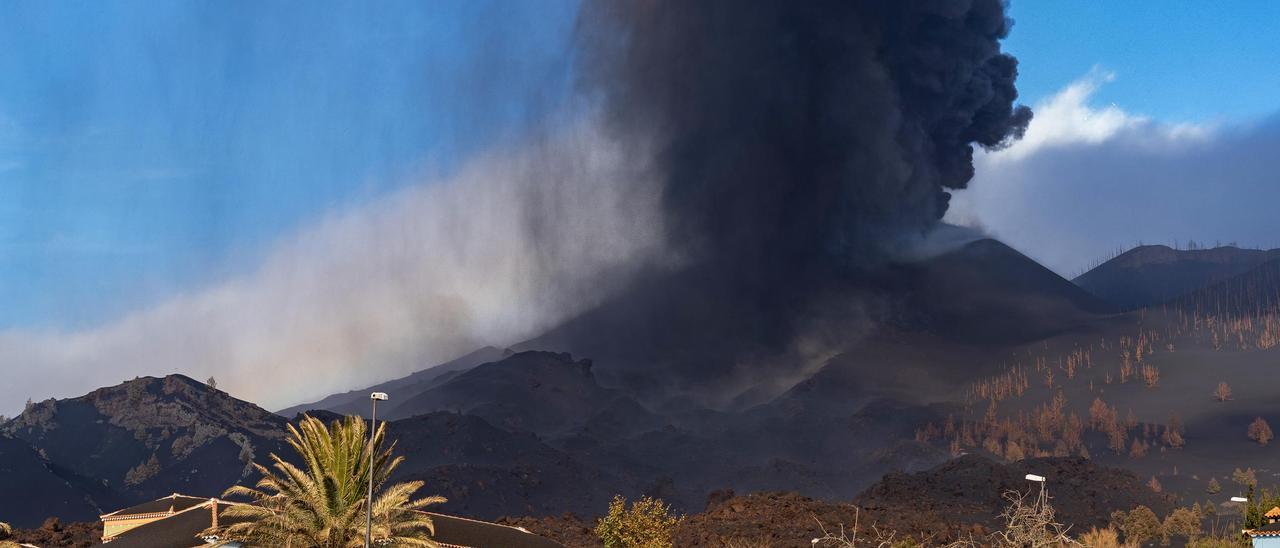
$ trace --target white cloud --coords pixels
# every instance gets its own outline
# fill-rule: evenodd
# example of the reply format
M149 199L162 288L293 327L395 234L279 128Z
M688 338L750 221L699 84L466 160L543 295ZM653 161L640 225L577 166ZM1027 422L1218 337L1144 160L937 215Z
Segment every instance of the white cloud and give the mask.
M487 344L510 344L604 297L623 276L616 275L658 256L657 194L650 185L636 184L645 168L587 126L559 138L486 154L447 180L425 182L354 209L337 212L277 244L263 264L251 274L169 300L100 327L74 332L0 331L0 366L7 381L0 383L0 399L11 413L27 398L76 395L136 376L180 372L201 379L211 375L231 394L274 408L384 378L397 376Z
M1123 133L1140 137L1155 146L1205 138L1211 134L1211 127L1194 124L1165 124L1153 122L1150 118L1130 113L1113 104L1100 108L1089 105L1089 101L1100 87L1116 79L1115 73L1095 67L1091 72L1033 108L1034 117L1023 139L1004 150L985 155L983 161L992 164L1015 161L1049 148L1081 144L1101 144Z
M1273 121L1250 127L1221 127L1211 124L1163 122L1132 113L1114 104L1099 108L1089 103L1097 90L1116 76L1097 69L1032 108L1036 112L1024 139L1003 150L977 154L976 175L968 190L957 192L946 220L983 229L1065 275L1075 274L1092 261L1111 252L1140 242L1163 243L1193 239L1203 242L1237 242L1243 245L1273 245L1277 227L1269 205L1280 193L1274 174L1280 172L1280 159L1273 152L1280 143L1280 126Z

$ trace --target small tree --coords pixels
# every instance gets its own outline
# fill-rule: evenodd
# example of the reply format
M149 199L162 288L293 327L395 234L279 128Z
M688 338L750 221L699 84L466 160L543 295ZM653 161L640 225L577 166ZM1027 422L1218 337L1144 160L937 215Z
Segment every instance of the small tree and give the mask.
M1212 495L1217 494L1221 492L1221 487L1219 483L1215 478L1211 478L1208 483L1206 489L1206 493Z
M1120 543L1118 533L1114 527L1110 527L1103 529L1094 528L1080 536L1079 541L1085 546L1089 548L1121 548L1127 546Z
M1171 414L1168 422L1162 434L1162 441L1168 446L1172 448L1179 448L1185 445L1184 433L1185 429L1181 421L1176 414Z
M1108 442L1108 448L1117 454L1121 454L1125 451L1126 429L1114 420L1107 425L1106 431Z
M1113 410L1104 402L1099 398L1095 398L1090 407L1089 412L1090 426L1101 431L1107 422L1113 418Z
M1145 506L1139 506L1127 513L1119 511L1113 513L1112 520L1118 522L1117 524L1123 533L1126 543L1140 545L1148 541L1163 537L1161 522L1152 510Z
M1141 374L1145 384L1149 389L1157 386L1159 379L1159 372L1158 368L1150 364L1144 364L1141 368Z
M1162 527L1165 541L1166 545L1172 537L1180 537L1189 541L1201 535L1201 516L1196 512L1185 507L1173 510L1165 519Z
M1147 484L1148 487L1153 491L1158 493L1162 491L1162 485L1155 476L1152 476Z
M206 382L207 386L212 390L216 390L217 388L217 384L216 379L212 376L211 375Z
M1270 440L1274 438L1273 433L1268 424L1263 418L1257 417L1250 425L1248 429L1248 438L1264 446L1268 444Z
M1236 468L1232 474L1232 481L1238 484L1243 488L1252 490L1257 484L1256 472L1251 467L1244 470Z
M646 497L634 502L627 508L626 500L620 495L616 495L610 504L608 514L598 521L595 532L606 548L668 548L672 546L672 536L676 527L685 520L683 516L677 516L671 511L670 506L657 499Z
M1265 524L1265 517L1264 510L1255 496L1252 486L1248 492L1246 497L1248 501L1244 513L1244 527L1247 529L1252 529L1260 527Z
M1009 440L1007 444L1007 449L1005 455L1007 460L1012 462L1022 460L1025 458L1025 454L1020 445L1011 440Z
M1224 380L1218 384L1216 389L1214 392L1214 397L1220 402L1224 402L1230 399L1232 392L1230 386Z
M1133 458L1141 458L1147 455L1148 445L1135 437L1131 445L1129 455Z

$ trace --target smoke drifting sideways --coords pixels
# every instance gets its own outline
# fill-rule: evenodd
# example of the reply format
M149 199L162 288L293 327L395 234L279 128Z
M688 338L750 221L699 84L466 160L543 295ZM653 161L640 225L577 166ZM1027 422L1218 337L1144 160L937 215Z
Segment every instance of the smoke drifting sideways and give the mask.
M212 374L227 391L265 406L282 406L422 368L489 344L567 351L596 359L602 380L638 388L657 382L657 392L717 390L727 395L763 385L783 387L811 364L822 361L875 318L874 299L829 292L826 281L856 279L901 255L905 244L934 229L947 207L947 189L963 188L972 176L973 145L996 148L1021 135L1031 112L1015 105L1016 62L998 48L1009 27L999 0L943 1L586 0L576 27L577 92L562 127L481 156L448 180L426 182L326 218L279 243L255 272L164 301L98 327L72 332L0 331L0 357L38 373L16 376L0 390L0 401L72 395L138 375L178 371L201 378Z
M280 240L252 273L180 295L101 326L72 332L21 330L0 331L0 356L13 367L0 389L1 412L14 413L25 399L72 396L138 376L179 372L201 379L214 375L221 389L262 406L278 408L418 370L490 344L503 344L528 338L593 305L626 284L638 263L657 260L662 242L655 186L643 184L644 162L602 139L595 123L585 120L565 125L555 135L531 138L478 155L453 175L423 182L364 204L338 211Z
M831 280L857 281L913 254L909 248L935 229L948 208L949 190L964 188L973 176L974 145L995 150L1021 137L1032 115L1028 107L1015 106L1017 61L999 48L1011 25L1000 0L892 0L787 2L767 0L587 0L579 14L579 89L601 109L607 134L625 147L652 151L668 248L683 259L688 269L666 283L645 279L611 311L599 312L537 342L564 345L615 362L634 362L638 369L630 384L681 382L680 378L707 385L721 385L736 377L744 387L760 382L762 362L772 369L800 354L822 356L835 341L815 341L815 333L847 338L876 314L866 311L867 299L828 292Z

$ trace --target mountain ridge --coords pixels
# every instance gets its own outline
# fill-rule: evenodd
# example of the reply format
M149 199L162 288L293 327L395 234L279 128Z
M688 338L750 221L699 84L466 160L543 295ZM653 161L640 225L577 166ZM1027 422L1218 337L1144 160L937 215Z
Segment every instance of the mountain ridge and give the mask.
M1244 273L1267 262L1280 259L1280 249L1262 250L1224 246L1207 249L1180 250L1161 245L1147 245L1133 248L1099 265L1071 281L1102 299L1126 309L1133 309L1159 304L1196 290Z
M217 494L246 476L249 461L266 461L267 452L282 452L285 419L251 403L237 399L183 375L174 374L163 377L142 377L113 386L101 388L79 397L33 403L21 414L2 425L3 434L31 445L46 461L54 474L76 489L97 508L111 508L148 500L177 491Z
M368 406L368 394L377 391L397 394L397 399L418 394L434 385L433 383L448 375L464 371L480 364L498 360L509 353L491 346L486 346L454 359L413 372L408 375L373 385L363 389L354 389L346 392L332 394L310 403L299 404L276 411L281 416L290 417L302 412L319 409L342 414L361 414Z

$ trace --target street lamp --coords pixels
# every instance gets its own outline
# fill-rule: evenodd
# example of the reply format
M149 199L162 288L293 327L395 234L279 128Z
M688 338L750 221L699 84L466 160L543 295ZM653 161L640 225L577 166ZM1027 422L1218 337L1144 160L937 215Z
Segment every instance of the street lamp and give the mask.
M375 471L374 466L374 438L376 431L376 409L377 401L386 401L389 399L388 394L381 392L371 392L370 397L372 407L369 440L369 478L366 517L366 531L365 548L371 548L371 528L373 484Z
M1040 491L1037 497L1036 503L1037 511L1041 510L1047 505L1046 482L1046 477L1044 476L1029 473L1024 476L1026 480L1040 484Z
M1239 503L1249 502L1247 498L1235 496L1230 498L1230 502Z

